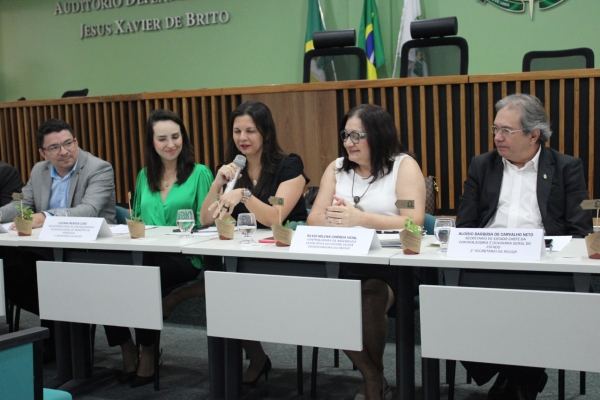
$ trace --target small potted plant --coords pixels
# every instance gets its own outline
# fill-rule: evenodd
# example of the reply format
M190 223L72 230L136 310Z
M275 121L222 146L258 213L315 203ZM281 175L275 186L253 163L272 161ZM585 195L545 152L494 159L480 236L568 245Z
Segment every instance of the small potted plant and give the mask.
M127 225L132 239L143 238L145 237L145 224L142 220L142 216L133 216L131 205L131 192L128 192L129 213L132 216L131 219L126 219Z
M220 240L232 240L234 237L234 235L236 220L227 215L222 218L215 221Z
M127 225L132 239L143 238L145 237L145 224L142 220L142 216L135 216L130 219L126 219Z
M400 239L403 251L403 253L408 255L419 254L421 246L422 238L422 228L414 223L412 217L409 215L405 221L405 229L400 232Z
M600 259L600 232L595 232L588 234L585 239L588 255L590 259Z
M15 208L19 211L19 215L13 219L19 236L31 236L33 223L33 210L28 206L23 206L21 202L21 205L16 205Z
M291 245L292 236L293 234L293 230L290 226L290 222L289 219L283 227L282 224L274 224L271 226L273 233L275 241L277 247L286 247Z

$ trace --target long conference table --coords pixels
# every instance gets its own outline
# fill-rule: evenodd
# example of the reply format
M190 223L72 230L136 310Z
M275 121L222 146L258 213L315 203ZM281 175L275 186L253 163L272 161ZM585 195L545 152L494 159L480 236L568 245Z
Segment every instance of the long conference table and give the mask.
M146 230L146 237L142 239L131 239L128 234L123 234L100 238L94 241L72 241L39 239L41 229L34 229L31 236L18 236L15 230L0 234L0 246L46 248L53 249L54 261L80 262L87 263L142 265L144 252L180 253L183 246L215 238L211 236L194 236L190 238L181 238L177 235L172 234L174 227L158 227ZM57 377L44 385L53 388L61 388L67 391L92 376L92 350L89 338L89 324L62 322L55 322L56 332Z
M459 360L585 371L600 372L597 361L600 356L600 346L593 335L600 327L600 321L591 310L600 310L600 294L591 293L591 274L600 274L600 261L588 258L585 239L573 239L560 251L547 252L537 261L460 258L451 258L437 251L433 238L426 238L419 255L409 256L398 254L391 257L390 266L433 269L442 267L446 286L421 286L421 346L423 364L435 369L438 359ZM433 386L438 383L424 381L423 385Z
M186 246L182 249L184 254L201 254L225 257L225 267L228 272L249 273L338 278L342 263L389 265L390 258L402 251L397 248L385 248L371 251L366 255L341 255L296 253L290 252L289 247L277 247L273 244L266 244L255 246L241 246L237 238L231 241L208 241ZM396 268L397 276L396 305L397 309L396 328L396 375L399 398L414 398L415 388L414 347L414 316L413 267ZM238 369L234 360L230 360L231 369L225 371L223 366L211 363L211 391L215 398L224 397L228 399L238 398L240 387L235 372ZM209 346L225 348L217 339L210 339ZM257 233L257 239L273 235L269 231ZM227 357L231 358L236 357L235 352L228 352ZM437 393L439 399L439 383ZM364 276L368 276L367 270Z
M189 239L183 239L171 234L172 226L147 230L145 239L130 239L128 235L119 235L108 238L99 238L95 241L77 242L39 239L39 229L31 237L18 237L15 232L0 235L0 246L46 247L54 249L55 261L76 261L80 262L121 263L125 260L135 265L141 265L143 251L223 256L225 261L225 271L232 272L320 277L334 279L338 277L341 263L348 263L390 265L397 272L396 371L398 398L415 398L413 268L424 267L431 271L445 267L447 284L453 284L453 276L457 276L459 269L479 269L548 272L568 272L574 274L575 287L582 292L589 284L589 274L600 274L600 262L588 259L582 239L575 239L561 252L556 252L543 257L540 261L520 262L489 260L451 259L437 252L433 237L425 237L420 255L404 255L399 248L386 248L372 251L363 256L295 253L289 251L289 247L277 247L273 244L261 244L245 246L239 244L240 237L237 232L234 240L226 241L219 240L217 236L195 236ZM223 360L237 354L222 352L222 338L209 338L209 359L211 378L211 398L239 398L239 374L233 374L223 367ZM423 358L423 399L439 399L439 363L437 359ZM74 360L61 360L57 365L60 380L89 378L91 374L91 360L75 360L76 355L73 349ZM255 239L272 235L270 231L260 231L255 234Z

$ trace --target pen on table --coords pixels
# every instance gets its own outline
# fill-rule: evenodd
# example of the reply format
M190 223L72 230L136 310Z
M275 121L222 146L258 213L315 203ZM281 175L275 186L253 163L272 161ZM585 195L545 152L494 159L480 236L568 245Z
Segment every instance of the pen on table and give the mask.
M209 228L209 226L203 226L199 227L196 227L192 229L191 233L197 232L201 230ZM176 228L177 229L173 229L173 232L180 232L180 229Z
M376 230L376 233L379 234L397 234L401 233L399 231L391 230Z

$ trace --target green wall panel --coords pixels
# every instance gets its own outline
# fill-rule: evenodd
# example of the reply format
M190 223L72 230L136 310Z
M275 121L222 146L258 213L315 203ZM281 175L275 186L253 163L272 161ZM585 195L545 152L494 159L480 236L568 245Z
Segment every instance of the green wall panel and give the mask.
M91 96L189 89L293 83L301 83L303 46L306 24L307 1L303 0L173 0L167 3L126 6L126 0L120 8L54 16L56 1L42 0L1 0L0 5L0 101L11 101L23 96L29 99L58 98L65 90L89 87ZM600 56L600 37L596 21L600 13L600 0L568 0L548 11L540 11L536 2L532 21L529 12L514 14L503 11L488 3L484 5L474 0L422 0L423 12L427 18L455 15L459 18L459 34L468 40L470 47L470 74L482 74L520 71L522 55L529 50L559 49L585 46L590 47ZM379 71L380 77L391 77L403 0L377 0L387 61ZM328 29L358 28L363 0L321 0ZM229 23L186 28L186 12L203 13L212 11L228 11L230 15ZM115 20L133 21L151 18L160 18L162 30L117 35ZM113 32L111 36L79 39L80 25L112 24ZM183 17L184 28L165 30L163 19L179 15Z

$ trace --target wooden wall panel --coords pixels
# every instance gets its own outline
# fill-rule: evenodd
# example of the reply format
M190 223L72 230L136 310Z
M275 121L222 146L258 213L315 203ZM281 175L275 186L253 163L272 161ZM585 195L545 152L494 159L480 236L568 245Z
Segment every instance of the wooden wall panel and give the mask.
M270 108L276 125L278 141L284 151L298 153L304 162L305 172L310 180L309 186L318 186L324 170L338 155L338 147L339 139L335 91L306 91L308 92L243 95L243 100L254 100L263 102Z
M144 163L146 121L151 111L157 108L171 109L180 115L189 133L197 161L212 168L226 160L226 146L229 139L228 121L230 113L245 99L255 99L265 102L273 112L280 142L285 151L299 153L302 157L312 185L318 185L325 167L343 152L337 133L340 118L354 106L364 103L378 104L388 110L394 119L400 139L408 150L414 153L421 164L424 174L436 176L440 189L439 203L440 213L455 214L471 157L495 148L489 129L495 116L494 103L505 95L517 92L534 94L542 100L552 122L553 135L548 145L562 152L582 158L586 167L586 177L591 194L600 193L600 174L594 174L600 163L594 156L600 145L593 137L600 126L600 119L594 117L600 108L600 97L596 88L600 79L600 69L490 75L392 79L369 81L354 81L147 93L141 94L0 103L0 157L20 170L24 180L28 180L31 167L40 160L35 136L38 126L48 118L63 118L73 126L81 148L109 161L114 166L118 203L126 203L127 193L134 190L136 176Z

